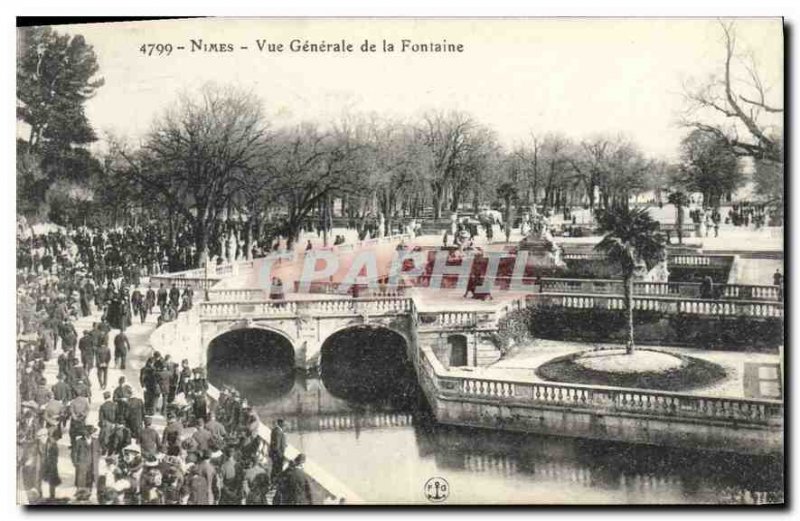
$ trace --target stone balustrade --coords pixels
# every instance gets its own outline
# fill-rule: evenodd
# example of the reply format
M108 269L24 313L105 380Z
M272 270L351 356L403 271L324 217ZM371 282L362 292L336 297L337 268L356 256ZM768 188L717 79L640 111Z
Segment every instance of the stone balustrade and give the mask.
M377 315L408 314L411 301L407 298L368 298L362 299L344 298L346 299L293 300L235 301L213 301L201 303L201 315L202 319L226 318L279 317L293 317L297 315L322 316L344 316L364 314Z
M711 420L744 424L779 426L783 421L783 402L778 400L725 398L686 394L664 391L544 382L528 382L468 375L461 375L462 371L448 370L442 366L433 353L426 349L419 349L418 363L425 380L433 385L437 394L448 399L457 397L491 400L500 405L506 404L521 405L540 405L569 408L575 410L590 410L605 414L620 413L660 417Z
M615 279L581 279L543 278L539 281L542 293L572 293L624 295L624 281ZM713 284L711 291L715 299L780 301L782 296L779 288L775 286L722 284ZM634 282L633 287L634 295L671 296L677 296L695 298L701 298L701 283L673 282ZM525 279L526 284L532 283L533 279Z
M668 265L679 267L697 267L720 268L728 268L733 260L733 256L727 255L713 255L697 254L693 255L685 254L668 255Z
M740 316L756 318L783 318L783 304L779 302L751 301L734 301L699 299L685 299L677 297L647 297L634 295L633 301L635 310L657 312L667 314L684 314L714 316ZM622 310L626 309L625 300L623 296L587 294L568 294L542 293L527 296L528 305L582 309L595 309Z
M232 301L236 302L241 301L258 301L267 300L269 296L268 290L244 288L237 289L231 288L229 289L212 289L208 291L208 297L210 302L227 302Z
M177 288L182 289L189 287L195 290L208 290L222 280L220 277L188 277L183 274L176 276L169 274L163 275L154 275L148 278L150 285L156 290L162 282L166 288L171 288L174 284Z
M318 294L352 295L355 287L357 293L361 298L368 297L401 297L405 295L406 290L406 286L399 286L392 288L383 284L378 284L377 287L370 288L368 284L364 284L344 285L341 283L326 281L312 281L309 285L309 289L303 293ZM294 281L294 293L300 293L300 281Z

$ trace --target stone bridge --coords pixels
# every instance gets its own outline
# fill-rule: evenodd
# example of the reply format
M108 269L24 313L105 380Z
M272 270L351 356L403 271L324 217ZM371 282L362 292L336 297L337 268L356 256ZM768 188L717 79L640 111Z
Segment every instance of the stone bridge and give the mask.
M459 366L487 365L499 359L500 353L493 341L493 334L498 331L498 322L510 309L524 305L522 300L493 306L489 311L484 305L477 310L446 311L427 308L412 297L375 297L361 298L339 297L275 301L263 300L260 290L213 290L209 293L211 300L200 304L200 346L205 354L215 339L230 332L243 329L257 329L280 336L292 345L296 367L305 369L319 364L321 352L327 341L338 332L357 327L383 328L398 334L405 340L409 359L414 359L412 336L420 343L429 347L452 365ZM412 315L417 317L418 323L414 324Z

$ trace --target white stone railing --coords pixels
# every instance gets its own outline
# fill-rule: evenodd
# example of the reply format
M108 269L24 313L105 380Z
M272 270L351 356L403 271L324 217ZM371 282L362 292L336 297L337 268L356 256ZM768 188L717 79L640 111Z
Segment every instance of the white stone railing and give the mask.
M715 316L740 316L758 318L783 318L783 304L779 302L751 301L735 301L700 299L686 299L678 297L648 297L633 295L634 310L652 311L669 314L685 314ZM540 306L586 309L592 308L597 309L622 310L626 308L624 297L609 295L541 293L526 296L530 305Z
M309 300L235 301L215 301L200 303L202 319L225 318L261 317L290 317L298 315L321 316L346 316L363 314L378 315L408 314L411 301L407 298L394 297L378 298L353 298Z
M594 294L607 294L620 295L624 294L624 281L616 279L577 279L555 278L543 278L539 280L542 293L571 293ZM711 290L714 298L722 299L781 301L781 290L775 286L727 284L713 284ZM635 295L674 296L701 298L701 283L674 282L634 282L633 289ZM526 284L531 284L535 279L525 279Z
M777 427L783 425L783 401L777 400L726 398L639 389L543 382L526 382L511 378L490 378L471 375L463 371L444 368L433 353L427 348L419 348L418 366L427 384L432 386L437 395L448 399L459 398L476 398L496 401L500 405L544 405L596 411L606 413L626 413L665 418L699 419L729 422L735 424L764 425Z

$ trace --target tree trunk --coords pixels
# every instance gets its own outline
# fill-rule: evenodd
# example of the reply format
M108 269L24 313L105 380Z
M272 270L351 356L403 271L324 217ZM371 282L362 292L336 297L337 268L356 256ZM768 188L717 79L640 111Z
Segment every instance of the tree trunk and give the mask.
M679 245L682 245L683 233L683 224L684 218L683 213L683 209L682 205L676 205L676 215L677 233L678 241Z
M626 348L626 354L634 354L634 331L633 310L634 306L633 297L633 276L631 274L625 276L624 280L625 292L625 298L628 323L628 338Z
M195 224L195 243L197 255L197 263L198 267L202 267L208 262L208 228L203 221L197 220Z
M510 242L511 227L512 229L511 222L511 201L510 197L506 197L505 202L505 214L504 218L505 222L504 224L505 232L506 242Z
M433 188L433 204L434 218L437 219L441 218L442 203L443 197L443 188L440 184L436 184Z

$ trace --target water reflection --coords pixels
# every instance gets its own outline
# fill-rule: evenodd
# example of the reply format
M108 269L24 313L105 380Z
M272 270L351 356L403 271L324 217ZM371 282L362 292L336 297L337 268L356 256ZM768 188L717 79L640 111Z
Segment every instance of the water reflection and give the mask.
M756 457L493 431L436 424L410 373L386 368L389 361L405 365L391 338L383 338L379 349L372 353L363 350L363 341L348 335L333 347L330 358L323 357L321 378L306 378L287 369L282 376L265 370L261 385L244 392L266 423L280 416L287 420L290 441L368 501L396 503L424 503L423 484L432 476L444 476L451 485L450 503L748 503L782 500L782 459L777 457ZM225 368L211 374L239 381L238 372Z

